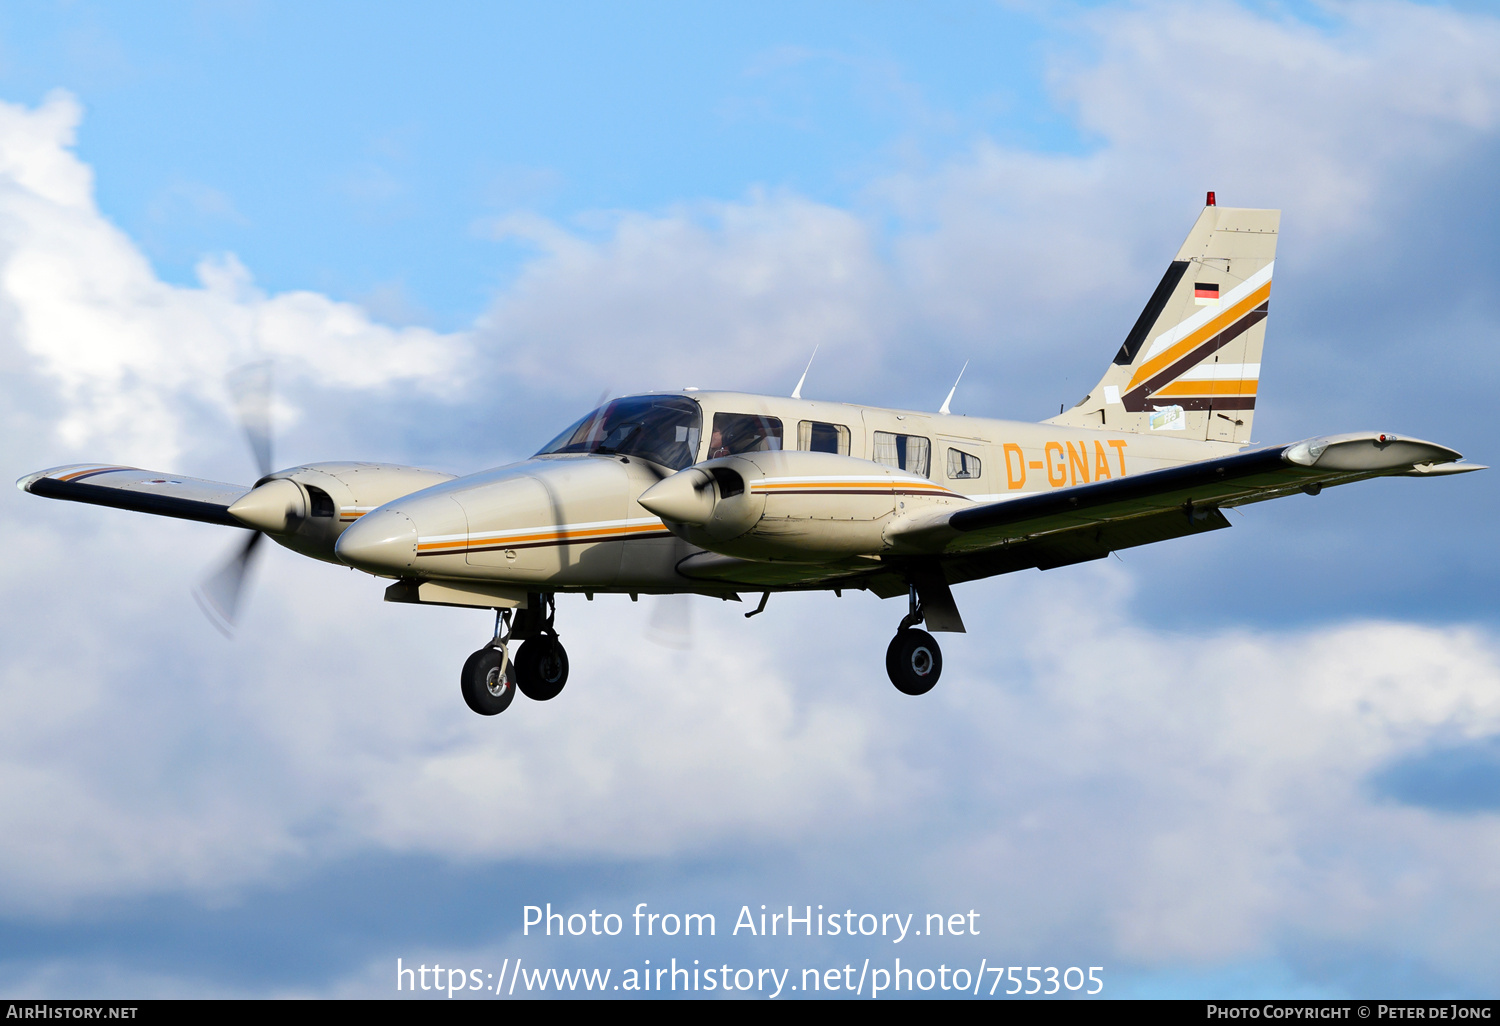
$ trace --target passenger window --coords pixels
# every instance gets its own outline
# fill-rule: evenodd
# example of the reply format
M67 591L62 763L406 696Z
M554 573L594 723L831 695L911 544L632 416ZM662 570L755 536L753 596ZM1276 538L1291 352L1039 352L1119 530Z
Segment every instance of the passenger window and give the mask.
M783 424L778 418L747 414L718 413L714 415L708 455L709 459L745 452L782 450Z
M978 479L981 475L981 462L977 457L950 447L947 452L947 474L950 479Z
M876 431L874 435L874 452L873 461L885 465L923 476L929 476L930 462L930 440L924 437Z
M830 423L800 421L798 427L798 449L804 451L833 453L845 456L849 455L851 434L848 427Z

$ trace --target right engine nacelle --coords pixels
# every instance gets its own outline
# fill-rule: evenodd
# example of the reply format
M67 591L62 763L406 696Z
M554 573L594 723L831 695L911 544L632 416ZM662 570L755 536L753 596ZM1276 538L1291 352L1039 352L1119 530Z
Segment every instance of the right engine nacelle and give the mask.
M639 504L662 518L672 532L695 545L727 555L763 561L826 562L854 555L879 553L884 547L882 536L891 519L916 509L968 503L967 499L923 477L868 461L829 453L768 451L739 454L706 461L664 479L639 496Z

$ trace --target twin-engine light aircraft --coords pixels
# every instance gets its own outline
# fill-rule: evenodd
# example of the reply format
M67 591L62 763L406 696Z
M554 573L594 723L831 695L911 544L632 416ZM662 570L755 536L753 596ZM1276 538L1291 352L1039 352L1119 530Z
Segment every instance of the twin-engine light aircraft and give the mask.
M232 617L245 564L262 535L303 554L391 579L387 601L496 609L495 635L469 658L461 673L463 697L474 711L489 716L508 709L517 689L535 701L554 698L568 679L568 659L554 626L556 594L690 593L732 599L759 592L761 611L772 591L863 589L909 602L885 657L890 680L906 695L927 693L942 673L941 650L929 631L965 631L950 585L1033 567L1049 569L1104 557L1115 550L1229 527L1222 509L1378 476L1433 477L1479 469L1450 448L1385 432L1337 434L1267 447L1250 446L1280 211L1217 207L1210 192L1207 205L1096 387L1075 407L1039 424L980 418L884 409L800 399L722 392L687 390L619 398L591 411L523 462L459 478L410 467L348 462L314 463L265 474L248 488L110 465L65 466L24 477L17 485L34 494L244 528L255 532L206 596L224 617Z

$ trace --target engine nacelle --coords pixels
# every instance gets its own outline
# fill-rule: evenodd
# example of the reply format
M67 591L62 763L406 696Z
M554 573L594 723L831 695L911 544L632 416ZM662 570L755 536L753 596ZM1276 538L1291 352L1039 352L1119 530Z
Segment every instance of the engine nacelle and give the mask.
M860 459L820 452L760 451L719 458L692 466L657 483L638 498L641 505L662 518L672 532L695 545L727 555L754 560L818 563L884 550L884 530L894 518L916 510L968 503L968 499L921 476Z
M343 530L365 513L398 498L453 479L453 475L418 468L374 463L329 462L304 465L276 472L261 480L253 489L229 507L229 513L247 525L263 531L288 548L328 562L339 563L333 547Z

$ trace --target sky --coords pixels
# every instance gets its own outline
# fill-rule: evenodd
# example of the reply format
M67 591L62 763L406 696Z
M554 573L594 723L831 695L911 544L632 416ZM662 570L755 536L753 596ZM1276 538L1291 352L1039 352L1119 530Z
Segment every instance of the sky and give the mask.
M801 968L1100 966L1108 997L1495 997L1500 978L1500 621L1493 472L1442 480L1368 482L1245 508L1230 530L1122 553L1120 559L963 584L955 593L971 634L944 637L944 679L919 701L894 692L880 658L903 609L865 594L776 596L754 621L729 604L690 598L691 648L653 644L653 601L562 599L557 620L573 669L563 696L481 720L460 701L457 671L491 626L486 612L384 605L378 581L276 549L260 562L239 631L226 641L189 594L238 542L218 528L41 499L12 490L0 502L7 557L0 578L0 993L16 996L397 996L396 960L503 975L502 966L633 968L691 963ZM224 378L251 359L275 361L277 462L376 459L465 473L524 458L606 393L689 386L789 393L816 346L805 397L933 410L968 360L954 413L1036 420L1093 386L1204 202L1284 211L1255 441L1379 429L1435 440L1486 464L1497 460L1490 404L1500 385L1500 203L1500 21L1482 4L893 2L730 5L224 3L10 5L0 11L0 409L11 477L67 462L117 462L248 484L254 474ZM742 906L903 915L977 913L961 936L769 938L730 932ZM522 910L620 913L620 937L536 937ZM715 914L713 939L631 936L631 911Z

